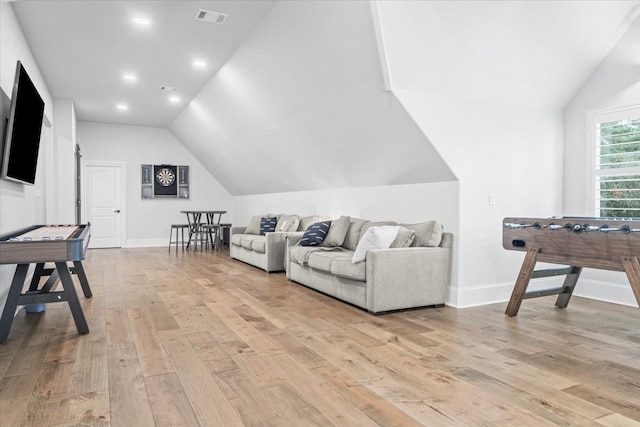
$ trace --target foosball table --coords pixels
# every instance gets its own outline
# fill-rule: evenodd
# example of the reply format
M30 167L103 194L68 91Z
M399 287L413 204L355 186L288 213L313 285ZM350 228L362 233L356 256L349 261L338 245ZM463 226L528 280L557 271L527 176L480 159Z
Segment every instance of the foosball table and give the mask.
M504 218L503 223L503 247L508 250L524 251L526 254L506 310L508 316L516 316L523 299L552 295L558 295L555 305L560 308L566 308L583 268L591 268L625 272L637 301L640 307L640 219L569 217L561 218ZM566 275L562 287L526 292L530 279ZM569 266L563 268L535 270L535 266L538 261Z
M91 237L89 224L86 225L35 225L11 232L0 236L0 264L17 264L5 305L0 320L0 344L7 340L17 307L19 305L43 304L57 302L67 302L79 333L86 334L89 330L71 275L76 273L85 297L89 299L92 295L82 263ZM36 264L28 292L22 293L30 264ZM45 268L46 263L54 263L56 268ZM62 283L62 290L56 291L58 280ZM43 277L47 277L47 281L40 286L40 282ZM69 261L74 266L68 266Z

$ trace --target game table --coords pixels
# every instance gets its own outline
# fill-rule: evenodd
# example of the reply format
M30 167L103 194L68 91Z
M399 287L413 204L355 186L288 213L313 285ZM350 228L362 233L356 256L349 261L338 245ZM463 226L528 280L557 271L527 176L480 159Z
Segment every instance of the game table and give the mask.
M508 250L524 251L526 254L506 310L508 316L516 316L523 299L552 295L558 295L556 306L563 309L567 306L582 271L583 267L625 272L637 301L640 307L640 219L575 217L555 217L551 218L503 218L503 247ZM562 287L543 290L526 292L530 279L566 275ZM569 267L554 269L534 270L537 262L561 264Z
M92 298L92 293L82 265L90 239L90 224L84 225L35 225L14 231L0 236L0 264L17 264L3 311L0 317L0 343L6 342L18 305L44 304L58 302L67 302L79 333L86 334L89 330L71 275L76 273L86 298ZM22 293L30 264L36 264L28 292ZM45 268L45 263L54 263L56 268ZM55 291L59 280L62 285L61 291ZM45 283L40 286L41 277L48 277ZM73 267L68 266L68 262L73 262Z

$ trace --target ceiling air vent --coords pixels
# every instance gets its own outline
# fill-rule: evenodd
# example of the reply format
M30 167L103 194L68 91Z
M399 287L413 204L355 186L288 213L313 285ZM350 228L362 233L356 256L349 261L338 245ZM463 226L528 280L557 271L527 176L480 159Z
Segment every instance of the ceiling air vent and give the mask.
M209 23L222 24L227 20L228 14L221 13L202 9L199 9L195 17L195 20L200 21L208 22Z

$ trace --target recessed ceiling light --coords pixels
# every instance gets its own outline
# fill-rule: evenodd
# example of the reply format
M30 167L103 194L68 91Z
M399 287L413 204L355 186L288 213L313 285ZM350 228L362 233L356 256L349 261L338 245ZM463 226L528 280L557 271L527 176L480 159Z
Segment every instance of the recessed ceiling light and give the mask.
M177 103L181 101L180 97L175 96L171 96L170 98L169 96L169 101L173 103Z
M146 18L138 17L139 18L134 18L133 21L136 24L140 26L149 26L151 22L150 20Z
M206 61L202 60L194 60L193 62L193 66L197 68L205 68L207 65Z
M125 111L128 110L128 106L125 104L117 104L116 108L121 111Z
M125 74L122 75L122 76L124 80L129 82L133 82L137 80L137 76L133 74L129 73Z

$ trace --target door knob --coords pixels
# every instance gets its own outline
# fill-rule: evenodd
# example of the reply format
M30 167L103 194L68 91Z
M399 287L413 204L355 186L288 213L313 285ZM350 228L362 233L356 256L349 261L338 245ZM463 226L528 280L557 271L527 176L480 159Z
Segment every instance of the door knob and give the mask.
M118 210L113 211L116 213L120 213L120 212L119 208Z

